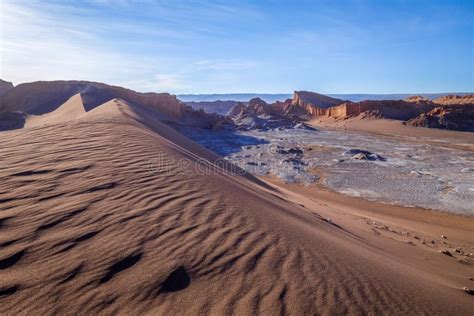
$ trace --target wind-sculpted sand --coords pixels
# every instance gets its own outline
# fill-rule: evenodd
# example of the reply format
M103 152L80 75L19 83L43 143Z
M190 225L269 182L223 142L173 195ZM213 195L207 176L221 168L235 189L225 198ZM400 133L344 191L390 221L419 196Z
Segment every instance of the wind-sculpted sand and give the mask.
M403 262L403 250L396 254L372 245L350 228L330 221L288 200L284 193L251 177L231 174L231 166L217 167L214 163L218 157L154 119L152 114L139 107L133 107L120 100L113 100L72 121L0 133L0 314L137 314L141 313L180 314L348 314L471 314L474 307L472 297L441 277ZM459 274L466 274L469 268L455 262L451 267L460 267Z
M79 93L70 98L70 99L53 111L49 113L41 115L30 115L26 118L25 123L25 127L32 127L53 124L68 121L72 119L78 118L86 113L82 99L81 94Z

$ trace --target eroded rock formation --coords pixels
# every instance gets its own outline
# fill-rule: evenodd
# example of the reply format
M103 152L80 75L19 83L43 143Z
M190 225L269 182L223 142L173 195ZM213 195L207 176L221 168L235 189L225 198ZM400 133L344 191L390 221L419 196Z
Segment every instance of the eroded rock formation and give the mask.
M14 88L14 86L12 82L10 82L0 79L0 96L4 95L5 93Z
M453 130L474 132L474 107L471 105L454 105L452 106L444 106L436 107L427 113L423 113L407 122L408 125L424 127L447 129Z
M473 130L474 95L457 96L451 95L442 97L432 101L422 96L413 96L403 100L367 100L356 102L344 101L319 94L305 91L295 91L293 99L289 99L284 102L276 102L270 105L258 98L252 99L247 106L241 103L237 104L229 113L231 118L243 118L269 116L280 120L284 119L292 121L305 121L321 117L328 117L336 119L347 119L353 117L365 118L369 117L404 121L407 125L441 128L469 131Z

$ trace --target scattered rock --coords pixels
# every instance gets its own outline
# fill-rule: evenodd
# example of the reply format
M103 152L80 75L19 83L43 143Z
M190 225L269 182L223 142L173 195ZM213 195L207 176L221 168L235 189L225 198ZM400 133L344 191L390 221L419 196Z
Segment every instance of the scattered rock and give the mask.
M290 148L288 151L288 153L293 154L299 155L303 155L303 150L302 150L298 148Z
M453 257L452 253L448 250L446 249L445 249L441 251L440 252L451 257Z
M387 160L383 157L365 150L355 149L351 149L346 152L347 155L351 155L353 159L360 160L365 160L374 161L376 160L381 161L385 161Z
M470 289L467 287L463 287L462 290L466 293L470 295L474 295L474 290Z
M448 238L444 235L441 235L441 238L446 239Z
M305 165L307 164L303 162L297 158L287 158L283 160L282 160L280 164L284 164L287 163L291 164L295 166Z
M368 158L365 154L361 153L360 153L353 155L352 158L358 160L368 160Z

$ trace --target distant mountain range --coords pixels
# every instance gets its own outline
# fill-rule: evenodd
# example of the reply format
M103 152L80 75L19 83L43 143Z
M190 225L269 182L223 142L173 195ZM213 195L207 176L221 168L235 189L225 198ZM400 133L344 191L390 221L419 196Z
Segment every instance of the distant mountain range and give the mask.
M293 94L269 94L247 93L238 93L234 94L183 94L177 95L177 98L184 102L210 102L219 100L224 101L232 101L247 102L252 99L257 97L269 103L273 103L277 101L284 101L293 97ZM327 95L335 98L357 102L364 100L395 100L404 99L411 96L420 95L430 100L449 95L458 95L462 96L473 92L450 92L448 93L439 93L401 94L327 94Z
M292 94L269 94L247 93L238 93L236 94L183 94L177 95L178 99L184 102L201 102L224 101L232 101L247 102L252 99L257 97L262 99L267 102L272 103L278 101L283 101L287 99L292 98Z

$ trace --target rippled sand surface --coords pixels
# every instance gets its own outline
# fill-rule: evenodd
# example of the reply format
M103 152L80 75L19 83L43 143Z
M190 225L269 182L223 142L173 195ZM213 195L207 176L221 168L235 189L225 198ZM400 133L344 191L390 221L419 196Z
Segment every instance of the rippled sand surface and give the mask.
M346 227L334 224L290 201L279 191L250 176L237 176L214 164L216 156L154 119L143 109L115 100L101 106L77 120L0 134L0 314L140 314L286 314L469 314L472 310L472 299L461 291L441 284L431 272L409 268L395 255L373 246ZM199 162L213 172L202 173L196 166Z

